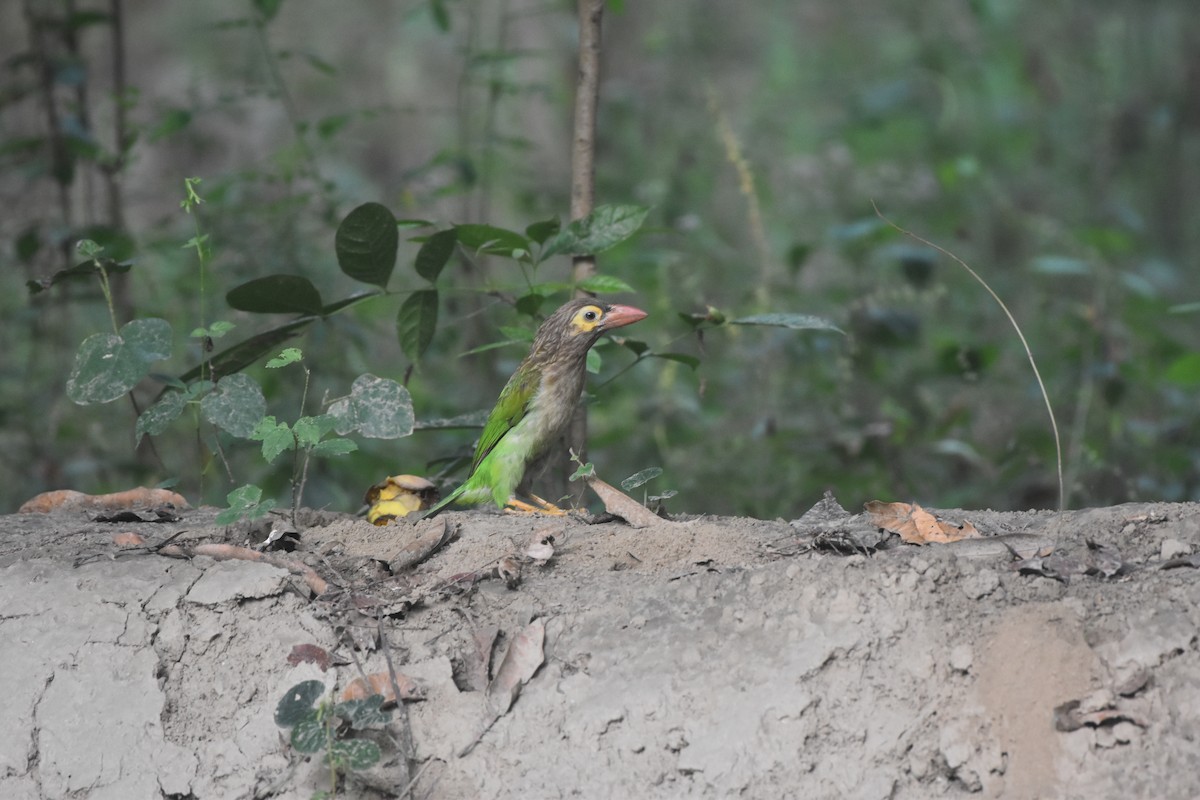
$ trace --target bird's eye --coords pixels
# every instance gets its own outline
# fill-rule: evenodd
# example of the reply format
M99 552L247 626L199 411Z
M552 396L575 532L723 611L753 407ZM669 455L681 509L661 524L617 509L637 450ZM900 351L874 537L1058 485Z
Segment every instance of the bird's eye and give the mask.
M591 322L596 320L598 316L597 312L593 310L588 310L584 312L583 317L585 320Z

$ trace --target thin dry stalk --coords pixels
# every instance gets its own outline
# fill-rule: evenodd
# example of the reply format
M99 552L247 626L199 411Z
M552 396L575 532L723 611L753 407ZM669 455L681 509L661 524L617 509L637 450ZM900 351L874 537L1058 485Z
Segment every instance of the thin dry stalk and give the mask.
M1025 351L1046 407L1055 443L1058 487L1059 491L1059 510L1065 510L1065 488L1062 449L1059 431L1049 396L1029 345L1017 321L1007 306L986 281L961 258L943 247L921 236L898 225L883 214L872 200L873 207L877 216L888 225L904 235L933 249L950 258L972 276L988 293L1000 307L1013 327Z

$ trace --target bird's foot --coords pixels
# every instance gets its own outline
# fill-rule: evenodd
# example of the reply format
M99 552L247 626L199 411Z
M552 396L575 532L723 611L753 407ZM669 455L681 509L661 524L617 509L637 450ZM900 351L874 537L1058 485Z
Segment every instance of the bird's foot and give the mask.
M567 516L567 511L535 495L530 495L533 503L526 502L514 496L509 499L504 508L505 513L518 514L541 514L553 516Z

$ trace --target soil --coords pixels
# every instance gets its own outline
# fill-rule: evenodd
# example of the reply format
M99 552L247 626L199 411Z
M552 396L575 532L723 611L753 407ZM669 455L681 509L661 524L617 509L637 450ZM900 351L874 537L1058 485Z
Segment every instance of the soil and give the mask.
M0 516L0 798L309 798L332 785L324 759L297 753L274 717L278 702L305 679L338 691L363 673L391 673L414 693L374 732L341 731L339 737L373 737L385 756L377 766L344 778L343 796L439 798L921 798L940 797L1073 798L1200 797L1200 569L1200 505L1142 504L1067 512L938 511L943 518L973 522L984 538L915 547L884 536L828 498L798 521L683 516L636 529L624 523L453 511L433 520L376 527L344 514L304 512L296 552L269 555L305 563L330 585L319 597L302 575L268 562L175 556L114 545L114 533L135 532L152 546L169 538L187 554L199 543L246 544L253 530L215 526L213 509L184 509L157 522L99 522L83 510ZM443 543L433 552L412 554L414 540Z

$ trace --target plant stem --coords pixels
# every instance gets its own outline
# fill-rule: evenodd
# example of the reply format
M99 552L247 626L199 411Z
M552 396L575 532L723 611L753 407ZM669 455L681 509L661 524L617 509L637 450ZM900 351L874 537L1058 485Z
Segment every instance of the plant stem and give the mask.
M999 305L1013 327L1025 351L1046 407L1055 443L1059 500L1059 510L1065 510L1066 499L1062 449L1059 430L1048 394L1030 347L1019 325L1007 306L985 280L962 259L946 249L912 232L901 227L882 214L877 205L872 201L873 208L880 219L899 232L949 257L971 275Z

